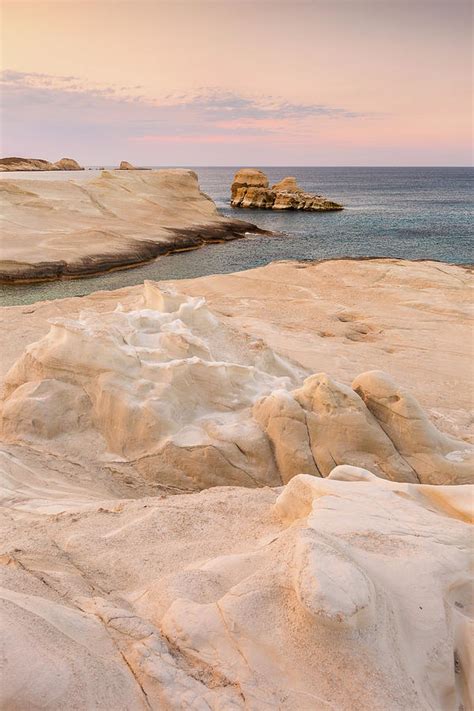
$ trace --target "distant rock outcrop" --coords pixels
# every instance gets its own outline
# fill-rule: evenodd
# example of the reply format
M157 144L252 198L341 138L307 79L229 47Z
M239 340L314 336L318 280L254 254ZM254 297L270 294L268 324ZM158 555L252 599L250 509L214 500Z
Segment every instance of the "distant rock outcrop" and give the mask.
M0 172L21 171L39 171L80 170L85 170L74 159L68 158L63 158L55 163L50 162L42 159L37 159L14 157L0 158Z
M84 168L79 165L74 159L68 158L63 158L56 162L53 169L60 170L84 170Z
M342 210L343 206L321 196L304 192L298 185L295 177L286 177L270 188L268 178L262 171L254 169L241 169L235 175L231 190L231 205L235 207L273 209L278 210L331 211Z
M119 168L119 170L136 170L137 168L130 163L126 161L121 161Z

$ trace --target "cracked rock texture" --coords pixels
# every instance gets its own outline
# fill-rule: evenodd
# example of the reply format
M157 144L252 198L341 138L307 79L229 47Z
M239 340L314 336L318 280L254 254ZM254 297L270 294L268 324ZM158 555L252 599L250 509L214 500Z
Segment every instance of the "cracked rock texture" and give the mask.
M314 195L305 192L298 186L295 177L287 177L270 188L268 178L262 171L254 169L241 169L235 174L231 189L231 205L235 207L269 209L278 210L330 211L342 210L343 206L319 195Z

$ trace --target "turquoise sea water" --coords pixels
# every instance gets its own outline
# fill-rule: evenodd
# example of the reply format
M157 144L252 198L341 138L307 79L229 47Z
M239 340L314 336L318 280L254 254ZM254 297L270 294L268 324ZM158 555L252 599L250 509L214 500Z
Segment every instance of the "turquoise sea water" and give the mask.
M432 259L457 263L474 263L473 192L474 168L363 168L325 167L305 168L283 167L263 168L272 183L288 175L295 175L302 188L323 195L344 205L345 211L330 213L280 212L232 209L229 204L230 187L236 168L194 168L199 176L201 188L213 198L222 214L253 222L261 227L283 233L279 238L256 236L223 244L209 245L198 250L164 257L139 268L115 272L92 278L1 288L0 296L4 305L31 303L40 300L80 295L103 289L109 290L140 283L145 279L175 279L238 271L284 259L314 260L338 257L365 257L382 256L412 259ZM4 177L41 178L47 179L70 178L70 173L0 174ZM75 179L85 180L95 174L92 170L73 175Z

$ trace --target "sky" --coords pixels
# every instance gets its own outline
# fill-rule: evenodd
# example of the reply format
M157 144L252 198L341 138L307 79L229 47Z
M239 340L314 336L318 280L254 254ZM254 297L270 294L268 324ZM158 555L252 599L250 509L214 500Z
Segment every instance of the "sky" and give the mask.
M3 0L1 7L1 155L43 158L54 161L67 155L86 165L114 165L124 159L138 165L214 166L395 165L471 165L472 155L472 4L465 0L72 0L43 1Z

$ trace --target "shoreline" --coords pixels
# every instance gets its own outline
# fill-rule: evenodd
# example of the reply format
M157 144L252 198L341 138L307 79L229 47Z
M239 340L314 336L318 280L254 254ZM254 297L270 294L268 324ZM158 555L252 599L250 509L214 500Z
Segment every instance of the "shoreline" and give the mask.
M218 244L237 239L244 239L248 233L263 236L277 236L277 234L241 220L235 220L222 223L210 223L188 228L165 228L183 242L155 242L151 240L140 240L133 243L133 248L142 247L141 251L151 255L131 261L127 261L127 255L115 255L116 262L108 266L110 256L95 255L88 258L98 262L99 267L91 270L87 267L86 260L77 264L62 262L53 262L42 264L32 265L31 270L39 274L35 276L18 277L16 273L11 278L6 271L0 271L0 285L13 287L34 284L99 277L108 273L136 268L150 263L159 258L179 253L196 250L208 244ZM41 275L42 270L53 273ZM30 270L25 270L25 274Z
M338 262L349 261L354 263L363 262L403 262L416 264L433 263L450 267L459 267L469 273L474 272L474 262L450 262L442 260L425 258L417 258L413 259L381 256L342 256L317 259L291 259L273 260L264 265L230 272L218 272L190 277L163 279L151 279L158 282L165 281L177 282L216 277L226 277L240 274L258 268L270 267L276 265L292 264L305 266L318 265L330 262ZM202 244L186 248L174 249L139 263L117 265L106 270L77 275L63 275L59 278L53 277L49 278L14 281L0 281L0 288L11 290L11 293L21 295L23 287L59 282L66 282L83 280L86 285L87 280L120 271L130 271L134 268L148 265L157 260L164 257L170 257L179 253L195 251L209 244L221 244L230 240L217 240L202 243ZM95 294L107 292L111 293L134 288L143 284L143 277L134 284L128 284L108 289L100 288L90 291L86 291L82 294L60 296L44 299L39 299L26 303L16 303L4 305L0 305L0 310L12 308L30 306L76 298L86 298ZM267 233L269 231L252 229L250 234L278 236L278 233ZM244 239L245 235L233 239Z

